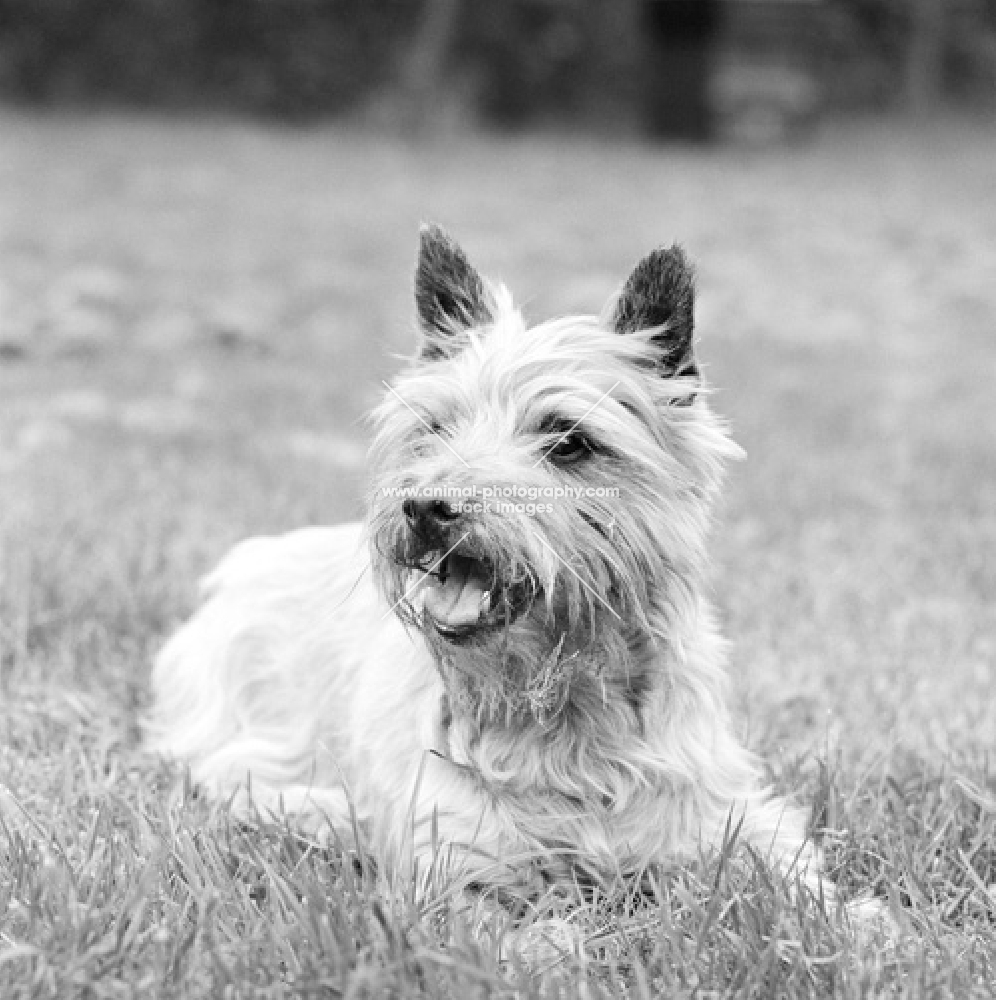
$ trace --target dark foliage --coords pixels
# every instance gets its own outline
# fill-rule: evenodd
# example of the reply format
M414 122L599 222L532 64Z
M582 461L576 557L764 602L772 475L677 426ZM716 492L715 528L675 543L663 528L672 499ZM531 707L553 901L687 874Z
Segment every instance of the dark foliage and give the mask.
M15 99L43 103L87 101L178 107L193 105L234 107L291 117L346 110L386 80L417 15L417 6L402 0L0 0L0 89Z
M0 0L0 97L36 104L106 104L167 107L228 108L289 118L345 113L369 103L404 101L405 69L429 0ZM654 58L647 45L648 11L668 5L647 0L457 0L460 14L440 67L446 107L455 106L492 123L510 125L562 118L617 122L632 119ZM735 3L716 2L730 14L718 19L717 41L751 49L757 40L743 32L743 10L766 6L775 10L763 31L798 61L799 32L770 31L771 23L807 20L818 59L803 54L807 65L818 68L829 102L848 105L888 104L900 98L914 24L910 0L824 0L823 4ZM954 0L946 5L939 86L944 96L971 100L996 94L996 0Z

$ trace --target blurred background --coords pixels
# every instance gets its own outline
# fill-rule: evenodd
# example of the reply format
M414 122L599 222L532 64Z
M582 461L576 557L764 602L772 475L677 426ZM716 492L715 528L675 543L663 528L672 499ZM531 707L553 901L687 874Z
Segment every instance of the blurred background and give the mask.
M943 104L993 107L996 94L996 4L991 0L497 0L485 4L463 0L0 0L0 96L30 106L105 106L236 111L299 122L337 115L393 123L407 129L474 123L507 128L539 123L609 132L627 130L700 138L733 134L757 139L804 130L822 113L901 109L922 113Z
M411 280L419 221L436 220L452 231L484 273L508 282L531 319L599 311L640 255L678 239L697 263L699 341L716 402L750 459L734 471L715 543L717 595L733 643L738 688L761 719L750 723L754 742L806 751L835 734L858 756L907 737L917 747L987 746L996 727L992 666L996 650L996 423L991 390L996 372L996 0L45 0L0 0L0 690L85 691L133 716L152 651L194 600L194 580L238 537L357 516L363 511L366 415L413 346Z

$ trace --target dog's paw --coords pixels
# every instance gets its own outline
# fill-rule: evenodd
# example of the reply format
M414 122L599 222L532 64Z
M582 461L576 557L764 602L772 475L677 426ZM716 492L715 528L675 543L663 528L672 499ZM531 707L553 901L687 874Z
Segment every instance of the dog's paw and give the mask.
M850 930L861 943L873 943L892 944L900 939L901 930L886 901L877 897L866 895L848 901L843 908Z
M582 956L584 939L580 929L567 919L558 917L546 917L535 921L524 927L518 928L506 934L503 943L503 951L508 959L517 958L532 972L546 971L570 959Z

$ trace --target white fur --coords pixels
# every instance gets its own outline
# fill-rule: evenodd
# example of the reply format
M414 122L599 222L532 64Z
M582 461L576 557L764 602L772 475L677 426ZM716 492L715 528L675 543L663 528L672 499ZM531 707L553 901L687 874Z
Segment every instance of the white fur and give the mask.
M280 537L251 539L234 548L201 585L207 602L164 648L153 670L154 709L147 728L153 749L188 763L194 780L219 796L250 787L257 809L293 812L301 826L319 833L328 822L349 837L355 813L384 859L398 859L414 829L416 851L431 855L429 832L434 814L444 842L473 845L489 870L495 858L531 857L551 830L575 830L578 850L606 867L625 866L628 859L672 861L694 856L703 844L719 845L728 819L744 818L743 838L790 863L805 853L799 812L760 793L753 760L732 736L722 697L722 675L711 666L722 652L704 614L698 648L686 651L701 682L656 696L644 721L645 736L636 747L617 748L619 766L633 768L629 800L603 810L594 802L579 803L576 815L528 815L482 797L475 770L494 778L515 777L515 765L490 758L487 745L471 745L467 728L456 721L444 726L444 686L420 635L402 627L374 586L359 523L330 528L307 528ZM583 798L586 774L580 770L570 776Z
M461 477L463 482L556 484L568 473L544 462L543 418L567 415L625 452L589 475L625 473L630 487L618 510L564 507L542 519L499 517L473 524L482 541L536 579L547 596L570 593L577 614L603 631L569 661L584 667L580 677L551 673L565 697L532 714L510 699L505 717L482 704L468 708L477 692L449 668L466 653L430 645L418 622L402 625L415 574L390 556L410 533L397 500L373 493L368 540L360 524L311 529L240 543L203 582L204 605L167 645L154 665L148 735L153 749L188 764L195 781L244 810L286 812L304 829L350 837L357 822L385 868L406 874L414 860L424 871L443 851L454 872L470 881L531 891L538 875L568 884L573 865L605 873L631 873L648 864L679 862L722 843L725 831L740 824L740 837L785 869L815 879L818 863L799 810L763 789L756 760L736 738L726 707L724 650L702 587L705 532L724 461L736 451L695 386L647 372L655 348L650 333L621 336L594 320L562 320L528 330L504 292L492 289L493 322L484 329L436 334L435 357L402 375L403 403L389 397L378 413L380 431L374 451L374 484L424 485ZM539 605L508 632L543 666L550 610ZM616 593L629 618L616 623L590 599L560 560ZM446 440L427 432L418 411L447 426ZM671 406L692 390L700 395L689 406ZM511 674L490 678L499 694ZM463 336L446 358L447 336ZM480 646L475 666L489 666ZM629 690L636 671L643 686Z

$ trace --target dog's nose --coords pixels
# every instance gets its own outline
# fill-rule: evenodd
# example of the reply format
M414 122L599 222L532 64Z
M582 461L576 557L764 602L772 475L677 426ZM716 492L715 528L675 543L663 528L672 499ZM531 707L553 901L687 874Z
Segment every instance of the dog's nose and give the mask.
M403 501L402 508L407 520L413 524L420 522L433 522L443 525L448 524L458 519L460 515L447 501L441 499L427 498L407 498Z

